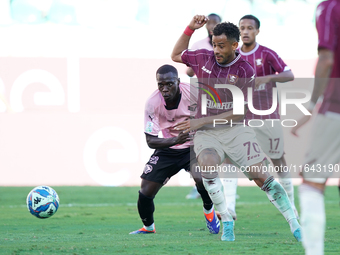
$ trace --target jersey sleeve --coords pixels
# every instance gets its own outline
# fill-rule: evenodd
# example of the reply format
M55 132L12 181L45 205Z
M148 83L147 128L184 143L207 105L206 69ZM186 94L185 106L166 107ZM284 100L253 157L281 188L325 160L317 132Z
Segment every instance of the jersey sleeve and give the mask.
M205 49L201 49L193 50L187 49L182 52L181 58L184 64L188 65L186 66L194 67L199 65L199 63L203 61L209 51Z
M318 34L318 48L324 48L328 49L332 51L335 51L336 44L334 43L337 35L336 31L336 27L339 25L339 21L337 16L335 12L335 8L331 8L331 4L327 5L328 4L323 2L317 7L316 14L316 27Z
M152 98L150 98L146 103L145 107L144 120L144 133L154 136L158 136L159 131L160 133L159 117L158 119L157 109L154 103L152 103Z
M270 50L268 53L267 58L268 56L268 62L275 72L279 73L290 70L290 69L275 51Z

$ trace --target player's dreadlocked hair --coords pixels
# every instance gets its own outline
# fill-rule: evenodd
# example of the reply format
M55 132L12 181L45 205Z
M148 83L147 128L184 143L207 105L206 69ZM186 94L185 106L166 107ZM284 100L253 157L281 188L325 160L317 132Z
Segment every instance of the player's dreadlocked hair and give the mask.
M216 36L221 36L219 35L225 34L228 40L233 40L237 42L239 42L240 32L238 27L234 24L230 22L223 22L216 25L213 30L213 35Z
M257 27L255 28L259 29L260 27L260 23L259 19L252 15L246 15L242 17L239 22L244 19L249 19L254 20Z
M166 64L167 65L164 65L158 68L157 72L156 70L156 75L159 74L165 74L170 72L171 73L176 74L177 78L178 76L178 72L176 68L174 66Z

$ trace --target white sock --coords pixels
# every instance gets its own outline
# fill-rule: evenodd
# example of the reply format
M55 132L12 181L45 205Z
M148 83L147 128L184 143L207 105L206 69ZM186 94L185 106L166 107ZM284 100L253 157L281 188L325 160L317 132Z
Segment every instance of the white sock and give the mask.
M324 196L321 191L309 185L302 183L299 188L299 195L301 211L302 238L302 242L306 252L305 255L320 255L324 254L324 243L325 227L326 223L324 201Z
M237 183L238 179L236 178L222 178L221 180L223 185L224 193L226 199L227 205L229 211L236 212L235 205L236 207L236 201L237 187Z
M292 183L292 179L290 178L279 178L279 182L285 190L293 207L295 208L294 195L294 188Z
M153 223L149 226L145 226L144 224L144 228L149 231L153 231L155 228L154 223Z
M221 180L217 177L218 178L209 179L202 177L203 182L204 186L208 193L217 211L219 211L221 215L222 222L229 221L233 221L233 219L228 210L225 198L223 191L223 186Z
M280 183L279 183L271 176L265 181L263 186L261 189L265 191L270 202L280 211L287 221L289 223L291 232L294 233L294 231L300 227L300 226L296 218L294 211L287 195Z

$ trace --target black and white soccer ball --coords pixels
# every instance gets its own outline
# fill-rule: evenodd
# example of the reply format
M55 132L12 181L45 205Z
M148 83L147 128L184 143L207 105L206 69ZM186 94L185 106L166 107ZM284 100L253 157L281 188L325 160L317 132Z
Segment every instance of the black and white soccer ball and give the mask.
M58 195L55 190L48 186L38 186L29 192L26 202L27 203L27 207L30 213L35 216L42 219L51 217L52 216L56 213L59 207L59 203L60 201Z

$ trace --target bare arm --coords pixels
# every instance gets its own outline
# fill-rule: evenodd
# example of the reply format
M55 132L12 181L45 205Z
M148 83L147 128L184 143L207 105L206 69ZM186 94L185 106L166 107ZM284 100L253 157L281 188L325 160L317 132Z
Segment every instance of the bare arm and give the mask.
M178 40L174 47L171 57L174 62L183 63L182 58L181 60L181 55L184 50L188 49L189 43L191 36L189 36L183 33ZM207 16L201 15L195 15L189 24L190 25L188 25L191 30L195 30L200 28L205 25L208 20Z
M333 52L327 49L320 49L319 52L319 56L315 72L315 77L314 86L311 99L311 106L307 109L312 113L313 109L319 98L324 92L325 88L327 87L327 83L333 66ZM301 118L301 119L297 121L298 125L292 128L291 133L296 136L298 136L297 133L298 129L300 129L304 124L308 122L311 116L310 115L306 115Z
M165 138L161 138L154 136L146 134L146 139L147 143L150 148L155 149L168 148L173 146L177 144L182 144L189 140L189 134L187 133L180 132L178 136L177 137Z
M264 76L256 77L255 82L255 87L257 87L261 84L267 83L270 82L278 82L282 83L294 80L294 75L292 71L290 70L276 74L268 75Z
M331 50L327 49L320 49L319 52L319 57L316 68L315 72L315 76L314 89L313 89L311 101L315 104L320 96L323 94L327 84L333 65L334 60L333 53Z
M189 77L193 77L195 74L192 68L190 67L188 67L186 71L186 73Z
M200 128L205 125L212 124L214 123L214 120L221 119L227 120L229 122L231 121L236 122L240 121L244 119L244 115L235 115L234 116L233 111L229 111L220 114L201 118L199 119L194 119L188 120L178 123L174 126L176 130L180 130L184 132L185 133L187 133L193 130L196 130ZM245 113L247 109L245 105Z

